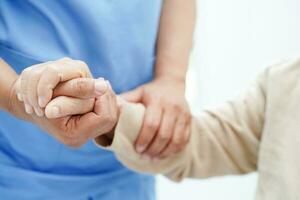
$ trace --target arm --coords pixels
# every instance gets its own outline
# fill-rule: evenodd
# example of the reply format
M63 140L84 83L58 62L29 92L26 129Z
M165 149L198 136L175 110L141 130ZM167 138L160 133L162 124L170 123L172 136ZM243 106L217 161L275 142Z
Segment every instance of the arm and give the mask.
M4 60L0 59L0 69L1 73L0 78L0 108L7 111L9 110L9 101L11 88L16 80L17 80L17 75L13 69L6 63L5 64Z
M16 81L18 80L18 76L14 70L3 60L0 57L0 73L1 71L0 80L0 109L10 113L11 114L19 118L23 119L30 120L30 116L26 115L22 104L18 102L18 101L14 92L15 90Z
M165 0L163 4L162 13L159 30L157 45L157 55L155 73L155 78L164 77L171 77L179 80L185 82L185 78L189 61L189 57L192 45L193 34L194 30L196 14L196 4L195 0Z
M109 85L105 80L99 79L95 80L89 79L85 82L85 78L81 78L74 80L76 76L89 75L89 70L82 62L69 59L61 59L61 60L49 62L42 65L31 66L25 70L18 76L10 66L2 60L0 60L0 108L19 118L30 122L39 126L62 143L72 147L78 147L84 144L90 139L96 137L102 133L108 133L115 125L117 116L117 112L114 110L115 106L115 95ZM49 85L53 85L59 89L61 85L65 85L65 90L55 91L49 91L51 94L49 103L47 102L45 109L47 117L43 116L37 116L32 112L28 114L28 110L24 109L25 96L28 104L28 98L37 100L36 92L30 93L36 90L40 82L35 81L43 79L35 76L42 76L44 81L43 92L50 90ZM65 80L69 80L66 84Z
M186 144L189 137L189 132L191 115L185 97L185 81L186 75L192 43L195 21L196 9L195 0L164 0L163 4L158 36L157 47L157 52L155 69L154 80L147 84L141 86L134 90L122 95L126 100L135 103L142 103L146 108L142 129L136 142L136 151L147 157L156 158L163 158L176 152L183 148Z
M60 73L62 79L70 79L80 77L76 74L89 74L89 70L77 64L77 61L71 61L74 62L68 65L64 63L65 58L57 61L47 62L50 64L44 64L43 67L41 65L35 65L27 68L19 75L15 72L13 68L7 64L4 60L0 58L0 109L1 109L13 115L18 118L31 122L36 123L41 120L35 116L33 112L28 112L28 110L24 104L28 104L31 109L29 110L33 110L33 107L29 103L29 97L34 98L37 96L35 91L37 87L38 79L41 83L41 78L34 76L41 76L43 73L36 73L40 70L46 69L47 67L50 68L50 65L61 67L62 70L52 70L44 71L44 78L45 85L52 85L52 82L57 80L56 76L55 78L56 73ZM52 88L44 87L43 92L51 89ZM50 101L52 96L47 100ZM77 113L76 109L72 109ZM24 94L30 94L27 96Z
M264 123L265 105L266 100L265 95L266 90L265 85L265 75L259 79L256 85L252 86L245 94L235 99L216 109L205 111L198 117L193 119L192 125L191 138L186 148L177 154L168 157L162 160L146 160L134 151L134 142L140 130L145 110L143 106L139 105L130 104L123 106L118 124L115 131L115 135L111 145L99 141L95 141L99 144L115 152L119 160L129 167L137 171L151 173L161 173L173 180L178 181L186 177L201 178L231 174L237 174L250 172L256 170L259 145Z

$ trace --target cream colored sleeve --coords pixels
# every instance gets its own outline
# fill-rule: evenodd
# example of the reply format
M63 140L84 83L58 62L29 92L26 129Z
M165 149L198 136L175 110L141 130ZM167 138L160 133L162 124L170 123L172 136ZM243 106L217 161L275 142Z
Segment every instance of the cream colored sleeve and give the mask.
M257 83L250 88L245 94L215 109L205 111L199 116L194 118L192 125L192 129L190 142L184 150L177 154L169 157L163 160L155 161L144 160L134 149L134 143L140 130L142 123L145 108L141 105L126 103L123 107L118 124L115 131L115 135L112 143L102 138L97 138L96 143L103 148L113 151L121 162L128 167L139 172L154 173L160 173L175 181L179 181L186 177L201 178L231 174L237 174L250 172L256 170L260 137L262 132L263 126L265 107L265 101L264 76L262 76Z

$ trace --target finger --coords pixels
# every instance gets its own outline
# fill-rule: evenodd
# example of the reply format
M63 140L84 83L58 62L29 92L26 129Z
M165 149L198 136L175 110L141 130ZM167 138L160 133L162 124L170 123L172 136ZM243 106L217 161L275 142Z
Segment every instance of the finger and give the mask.
M116 100L116 96L109 82L110 81L105 81L107 86L107 89L105 93L101 96L96 97L95 107L94 108L94 112L98 115L102 115L104 111L105 112L109 112L108 109L109 109L110 101L110 100L112 96L115 102Z
M90 112L93 110L95 100L93 98L89 99L81 99L70 97L63 96L59 96L54 99L49 103L48 104L45 109L45 113L46 117L50 119L55 118L59 118L67 116L83 114Z
M110 107L112 106L116 106L116 102L112 103L111 105L112 99L112 92L108 92L104 95L96 98L96 101L94 105L94 111L86 114L74 120L73 116L69 121L68 123L71 124L71 129L74 131L70 131L69 136L76 137L86 137L86 139L89 139L94 138L103 134L110 132L115 125L117 121L114 108Z
M16 86L15 91L16 89L17 99L21 102L23 102L23 98L21 92L21 80L19 77L16 82Z
M66 82L61 83L54 89L53 96L54 98L58 96L66 96L85 99L88 98L92 98L103 95L106 91L108 88L106 81L102 78L97 79L87 78L76 78L78 79L73 79Z
M31 107L26 96L24 96L23 99L25 110L27 114L33 114L34 112L32 105Z
M190 133L190 128L188 125L187 127L183 133L180 134L183 135L185 141L185 145L182 145L184 146L178 148L178 147L173 145L168 146L164 152L158 157L161 159L163 159L171 155L173 155L183 150L186 145L187 144L189 140L188 140Z
M23 101L24 103L25 110L27 114L32 114L33 112L33 108L34 107L30 106L27 96L26 91L27 93L28 82L31 69L32 68L26 68L26 69L22 71L21 75L21 79L20 83L21 93L20 92Z
M37 90L38 92L38 101L41 108L45 107L49 102L52 98L53 90L57 85L60 82L62 82L77 78L88 77L90 77L89 71L85 64L82 63L84 62L65 60L61 60L58 62L50 62L47 67L43 72L41 76L39 81Z
M138 87L138 88L128 92L121 94L120 96L125 99L125 100L133 103L137 103L141 102L143 94L143 89L142 87Z
M110 132L115 126L117 122L118 116L118 107L117 103L116 96L109 83L107 81L108 87L108 91L102 96L96 98L94 112L98 115L102 125L98 127L101 128L96 132L95 133L94 137Z
M183 149L187 143L189 136L188 138L189 132L189 117L188 119L185 115L181 115L177 120L175 127L173 136L171 140L167 146L163 151L159 153L158 157L160 158L164 158L173 154Z
M38 82L40 78L40 76L43 70L44 69L40 67L44 65L37 65L33 67L29 74L27 84L28 84L26 94L29 104L32 106L37 116L41 116L40 117L44 115L44 111L42 110L38 104L37 89Z
M137 139L135 143L136 151L139 153L143 153L151 143L151 142L155 136L159 128L161 122L162 114L162 110L159 106L155 105L149 105L146 109L143 122L142 128Z
M168 110L167 109L163 115L163 117L160 129L159 130L154 139L148 148L144 153L145 154L151 157L154 157L164 149L167 145L171 139L173 134L176 118L177 113L175 112L171 109Z
M61 127L55 131L53 131L52 130L51 135L63 144L73 148L77 148L87 142L87 140L86 135L80 133L78 137L70 137L69 135L70 131L67 130L73 130L69 128L74 126L80 117L80 116L76 115L78 116L72 116L55 119L49 119L48 121L55 125L57 127Z

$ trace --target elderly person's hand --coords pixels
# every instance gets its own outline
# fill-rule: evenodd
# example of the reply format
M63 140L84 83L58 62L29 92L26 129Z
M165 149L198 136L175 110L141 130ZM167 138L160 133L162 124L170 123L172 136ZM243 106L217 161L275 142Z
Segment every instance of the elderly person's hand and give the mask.
M191 116L188 105L185 98L185 82L182 80L176 79L172 77L161 77L153 80L153 81L138 88L122 95L127 101L138 103L143 103L146 107L146 111L143 124L142 129L136 142L136 151L147 157L154 158L163 158L182 150L186 145L190 136L190 126Z
M66 81L77 78L88 78L92 77L92 76L88 67L84 62L77 60L73 60L69 58L64 58L59 60L43 63L26 68L21 74L18 81L19 85L17 92L18 99L24 102L25 110L29 115L35 113L39 116L44 116L44 109L50 101L52 97L54 88L60 83Z
M76 79L60 84L54 92L55 95L53 100L48 103L46 107L46 114L49 118L45 116L41 117L33 114L26 118L33 123L38 125L43 129L62 143L71 147L79 147L84 144L90 139L92 139L104 134L110 133L114 128L118 119L118 109L116 97L108 82L102 79L95 80L90 78L91 79ZM21 102L14 97L12 100L13 109L18 112L24 108ZM101 96L96 89L97 85L100 81L106 84L106 89ZM63 94L67 96L60 96L56 97L55 96ZM85 112L85 114L79 114Z

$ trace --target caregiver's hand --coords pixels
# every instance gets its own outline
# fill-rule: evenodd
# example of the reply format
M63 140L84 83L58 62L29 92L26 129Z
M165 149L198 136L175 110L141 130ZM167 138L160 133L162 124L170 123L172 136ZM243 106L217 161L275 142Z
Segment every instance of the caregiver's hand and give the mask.
M118 119L119 111L116 96L109 82L101 78L95 80L91 78L81 78L77 79L74 79L63 83L57 86L54 91L54 97L58 96L50 101L46 107L46 116L52 118L59 120L64 117L70 117L68 121L75 120L74 123L70 121L70 128L78 134L71 134L71 137L76 137L81 141L79 145L86 143L88 139L93 139L104 134L109 137L113 137L113 130L117 123ZM86 100L91 98L95 97L95 100L89 112L79 115L77 115L83 112L80 110L91 105ZM59 112L59 115L51 116L47 115L53 110L58 108ZM105 91L103 85L107 86ZM78 130L82 126L83 130ZM103 92L99 93L99 89ZM99 88L100 84L102 88ZM64 95L66 96L59 96Z
M64 58L56 61L52 61L32 66L27 68L22 72L20 76L19 81L20 86L16 92L19 99L24 102L25 109L28 114L33 114L34 112L39 116L44 116L44 109L49 101L51 100L54 88L61 82L67 81L73 79L83 77L92 77L90 71L88 67L84 62L77 60L73 60L69 58Z
M70 81L62 83L54 90L54 95L63 94L67 96L59 96L50 101L46 107L46 114L50 119L43 117L39 117L35 115L27 115L25 119L39 126L62 143L71 147L79 147L87 142L88 140L110 132L114 127L117 121L118 115L117 105L114 92L112 90L108 82L102 79L75 79ZM23 108L20 101L16 100L16 91L20 83L16 82L11 93L12 93L11 105L14 112L11 113L21 113ZM105 85L105 88L102 88L103 93L99 95L99 90L96 89L100 85ZM89 110L87 113L83 114L83 110Z
M188 105L185 99L185 81L170 77L161 77L153 80L153 81L138 88L122 95L127 101L143 103L146 107L146 111L143 124L142 129L136 142L136 148L137 152L141 153L145 156L152 158L163 158L182 150L186 145L190 136L190 125L191 117Z

